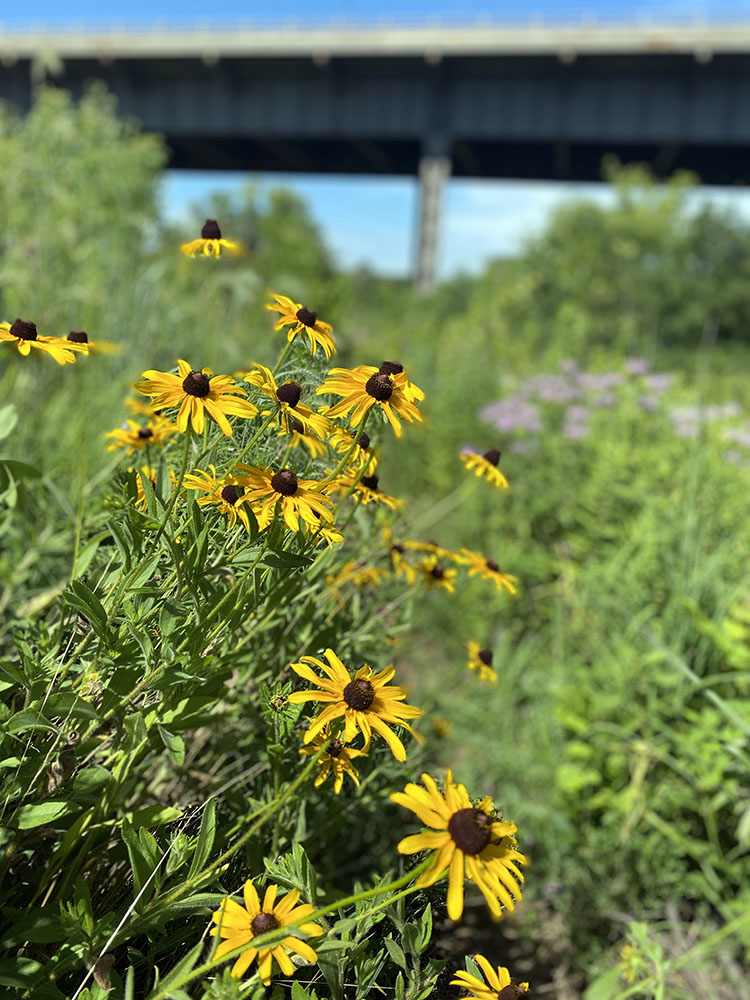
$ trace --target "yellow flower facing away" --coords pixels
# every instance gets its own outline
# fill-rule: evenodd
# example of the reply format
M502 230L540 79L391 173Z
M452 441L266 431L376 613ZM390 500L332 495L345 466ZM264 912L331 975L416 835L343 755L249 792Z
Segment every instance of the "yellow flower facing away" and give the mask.
M478 575L481 579L493 581L498 590L505 589L510 595L515 595L518 578L509 574L502 572L495 561L486 559L483 555L462 548L459 554L455 557L457 562L468 567L467 572L469 576Z
M340 593L345 584L361 588L378 584L388 578L389 574L387 570L377 567L364 565L356 560L350 560L335 574L326 575L326 583L329 588Z
M183 485L186 489L202 491L205 495L198 498L197 502L200 507L215 506L219 512L228 517L231 529L235 526L238 520L242 523L246 530L250 530L248 514L243 505L247 499L243 488L237 481L237 477L231 474L217 479L214 465L209 465L210 473L199 469L193 474L186 475L183 480Z
M418 718L422 713L419 708L403 704L406 694L400 687L387 685L395 673L392 665L374 675L369 665L362 665L353 677L333 650L328 647L323 654L327 662L311 656L302 657L300 662L292 663L291 667L301 678L318 687L321 691L303 691L291 693L288 700L293 704L317 701L328 705L315 719L305 733L304 742L309 744L323 728L337 718L344 718L343 743L350 743L360 730L364 738L363 753L369 750L373 730L383 737L396 759L403 762L406 758L406 751L400 739L390 727L399 726L418 738L406 720ZM324 673L322 677L313 672L312 665Z
M68 344L73 344L84 345L86 349L85 353L92 351L105 354L114 354L119 353L121 345L107 341L91 341L85 331L77 330L69 332L65 339Z
M484 980L466 971L458 970L455 977L450 984L468 991L467 996L482 1000L515 1000L528 994L528 982L515 983L511 978L508 969L504 967L494 968L484 956L478 954L473 956L474 960L481 969Z
M443 589L454 594L457 576L457 570L446 566L440 562L437 554L429 554L417 563L416 569L420 579L429 589Z
M332 334L332 326L318 319L316 311L308 308L300 303L296 303L286 296L273 294L274 302L266 304L266 309L280 314L280 318L276 321L274 329L278 331L284 327L289 326L287 337L291 343L300 332L306 335L310 343L311 353L314 357L318 345L329 359L336 351L335 344Z
M516 824L495 818L494 805L486 796L474 806L464 785L455 783L449 770L446 775L445 792L441 794L433 778L425 772L420 776L425 788L409 782L403 792L391 794L390 799L415 813L424 824L435 832L425 832L404 838L397 846L400 853L410 855L426 850L436 851L431 864L417 879L416 885L423 888L432 885L447 871L449 875L447 902L448 915L454 921L460 918L463 911L465 878L472 880L482 892L494 916L500 918L503 906L511 912L522 898L521 887L524 877L517 864L528 864L527 858L516 849Z
M147 501L143 481L144 478L149 481L153 489L156 490L157 484L157 470L147 465L143 465L138 471L135 476L136 494L136 498L133 505L138 509L145 512L147 509ZM133 472L132 467L126 471Z
M410 586L416 582L417 574L417 569L405 558L406 547L403 543L396 541L393 536L389 524L383 525L383 539L388 549L390 556L394 575L399 576L404 578Z
M498 488L507 489L509 485L507 479L497 467L501 454L498 449L492 449L482 454L468 452L462 453L459 457L466 469L473 470L476 476L483 478Z
M178 432L177 426L171 421L158 415L154 414L148 416L147 420L141 423L127 418L123 427L114 429L105 435L113 440L107 447L107 451L113 451L119 448L126 448L126 454L130 455L137 451L142 451L149 447L163 447L172 435Z
M247 395L246 391L238 385L232 377L225 375L215 376L209 367L194 371L186 360L179 359L177 374L148 370L143 373L143 378L134 384L134 388L143 395L152 397L154 409L158 410L179 405L176 423L179 432L186 432L189 421L196 433L201 434L204 430L206 413L215 420L225 435L232 436L233 432L227 416L232 415L247 419L253 418L257 413L257 408L243 397Z
M347 745L336 736L332 740L317 762L321 769L314 783L314 787L319 787L332 772L334 776L334 793L338 795L341 791L345 774L349 775L356 785L360 785L358 772L352 761L357 757L366 756L365 751L356 749ZM302 747L300 754L314 756L331 736L330 726L325 726L314 738L309 745Z
M88 345L69 341L58 337L41 335L38 331L35 323L17 318L12 325L6 322L0 324L0 342L6 342L15 345L22 356L28 356L33 348L47 354L60 365L76 362L77 353L88 354Z
M221 256L222 248L233 254L241 253L242 247L241 243L224 239L217 221L212 219L207 219L201 230L201 235L198 239L182 244L181 249L182 253L192 258L197 255L217 258Z
M403 542L403 547L408 550L425 553L429 555L434 555L440 560L457 560L456 554L451 550L446 549L434 541L407 540Z
M336 395L343 397L340 401L327 408L326 413L331 419L347 415L351 410L350 423L356 428L366 415L374 406L381 408L398 438L402 435L401 417L409 422L422 421L422 416L414 401L423 397L422 391L409 382L405 371L393 374L391 369L395 363L386 362L380 369L373 366L362 365L352 369L332 368L322 385L317 388L316 393Z
M316 952L309 944L298 937L299 933L316 938L324 933L323 927L313 922L302 923L290 929L290 933L277 944L258 949L252 946L253 939L277 929L292 925L310 915L314 908L308 903L297 906L300 895L299 889L292 890L276 902L278 886L273 884L266 887L262 906L252 880L247 880L243 888L244 907L228 897L223 900L219 909L211 915L214 926L210 932L211 936L219 935L222 940L217 946L213 958L218 962L227 954L244 945L248 946L237 958L231 970L232 977L241 978L257 957L259 974L264 986L270 984L274 958L284 976L292 976L296 970L287 952L293 952L312 964L317 962Z
M300 528L300 521L310 529L319 529L321 521L328 523L333 521L330 498L321 493L318 481L299 479L291 469L287 468L275 472L272 468L251 466L240 463L236 468L238 484L245 487L247 498L255 514L260 530L264 530L271 522L278 509L287 527L296 533Z
M485 681L494 684L497 680L497 675L492 665L493 661L493 654L491 650L487 649L481 649L479 643L474 640L469 640L467 644L468 661L467 666L469 670L478 670L480 681Z
M379 487L379 477L375 475L364 476L357 481L359 472L340 475L325 487L326 492L336 495L340 494L344 497L351 495L362 505L366 505L370 503L381 504L395 511L399 510L404 507L404 502L387 494Z
M292 380L278 385L270 369L262 365L256 365L242 376L247 383L256 387L279 407L279 424L287 434L296 429L298 433L312 432L319 439L321 455L325 450L323 440L330 429L330 422L326 416L313 410L309 405L301 402L302 389L300 385ZM264 411L261 416L266 416L269 411Z

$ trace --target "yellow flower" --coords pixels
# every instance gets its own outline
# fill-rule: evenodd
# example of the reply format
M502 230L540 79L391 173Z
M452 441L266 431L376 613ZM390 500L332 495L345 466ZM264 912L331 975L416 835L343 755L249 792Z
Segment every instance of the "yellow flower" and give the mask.
M183 484L184 488L204 491L206 495L198 498L197 502L199 506L216 506L219 512L229 517L230 527L234 527L239 518L246 530L250 530L249 518L242 504L246 499L243 487L238 484L236 476L230 474L221 478L216 477L214 465L209 465L210 473L200 470L195 474L189 474L184 477Z
M509 484L506 478L497 467L501 454L498 449L492 449L481 455L470 452L464 453L459 456L461 461L468 470L473 470L476 476L485 478L493 485L506 490Z
M295 303L286 296L274 294L274 302L266 305L267 310L279 313L280 317L275 324L274 329L279 330L286 326L290 327L287 336L291 343L300 331L307 336L310 342L312 356L316 353L316 348L320 346L328 359L335 351L335 345L332 335L332 326L322 321L318 320L316 311L308 309L300 303Z
M454 552L443 547L434 541L425 541L409 540L403 542L403 547L408 550L426 553L430 555L434 555L439 559L444 560L448 559L455 560L458 558Z
M143 482L143 478L149 481L153 489L156 490L157 484L157 470L150 466L144 465L136 474L135 478L136 492L136 498L134 504L136 508L146 512L147 508L147 501ZM132 467L126 471L133 472Z
M75 331L70 331L65 339L70 344L84 345L85 349L84 354L91 350L107 354L114 354L120 352L120 345L107 341L91 341L85 331L77 330Z
M404 838L397 846L400 853L410 855L427 849L436 852L431 864L417 879L416 884L420 888L432 885L448 870L449 876L447 903L448 915L453 920L458 920L463 912L464 879L469 878L480 888L495 918L501 916L503 906L511 911L522 897L520 885L525 879L516 864L528 864L526 857L516 850L515 823L495 819L493 802L486 796L474 807L464 786L453 782L452 772L447 771L444 795L440 793L434 780L426 773L420 776L425 788L409 782L403 791L389 796L393 801L413 811L425 825L439 832L425 832Z
M362 420L367 412L377 404L388 419L397 437L402 435L400 416L409 422L422 421L422 416L414 402L415 392L422 392L409 381L404 371L394 374L372 366L363 365L352 369L332 368L322 385L315 391L319 394L331 394L343 397L340 401L329 407L326 412L330 419L345 415L352 409L351 424L356 427Z
M469 640L467 644L468 661L467 665L468 669L479 671L479 680L494 683L497 681L497 675L492 666L493 658L493 654L491 650L487 649L480 649L479 643L473 640Z
M295 473L287 468L274 472L270 467L257 467L240 464L235 468L243 474L237 476L237 482L246 488L248 500L258 521L259 528L263 530L272 522L278 504L287 527L294 532L300 529L300 518L309 528L317 529L321 520L332 523L333 517L331 510L332 501L321 493L318 481L298 479Z
M451 721L443 717L432 716L431 719L432 724L435 735L438 739L445 739L450 735L452 728Z
M494 968L484 956L478 954L473 957L483 972L485 981L465 971L460 970L456 972L456 978L451 981L451 985L460 987L464 990L471 991L468 996L482 1000L516 1000L528 993L528 983L513 983L507 968L503 967Z
M125 420L125 426L108 432L105 436L114 440L107 447L107 451L113 451L121 447L127 448L126 454L130 455L136 451L145 450L147 446L163 447L171 435L177 432L177 426L170 421L155 414L150 414L146 422L141 424L130 419Z
M234 253L241 251L241 244L223 239L217 221L207 219L201 231L201 237L193 241L181 244L182 253L192 258L197 254L217 258L221 255L222 248Z
M416 568L422 579L429 589L440 588L445 589L451 593L455 593L455 583L457 576L457 570L445 567L438 559L435 553L427 556L418 563Z
M293 418L288 421L288 427L279 431L280 435L290 436L289 448L295 448L301 444L305 446L310 453L312 458L319 458L325 454L327 450L325 443L313 433L308 431L300 420Z
M371 438L364 430L360 433L339 427L334 427L328 438L328 444L331 449L342 456L352 449L349 460L354 469L355 477L365 464L366 466L366 475L373 475L376 469L378 461L377 457L370 449ZM327 413L329 407L322 407L320 413Z
M12 325L6 322L0 324L0 340L15 344L20 354L28 357L32 347L50 355L57 363L62 365L75 362L77 353L88 353L87 345L70 342L58 337L46 336L39 334L35 323L17 318Z
M332 649L328 648L324 653L327 663L312 656L302 657L301 662L291 664L292 669L302 678L323 689L319 691L294 692L289 697L290 703L299 704L309 701L328 703L328 707L315 719L305 734L303 742L308 743L333 719L344 716L343 742L350 743L360 730L364 738L363 752L369 749L373 730L383 737L397 760L404 761L407 756L403 744L389 726L401 726L416 737L406 720L418 718L422 713L419 708L402 704L407 694L399 687L385 685L396 673L391 665L374 676L369 665L363 665L353 677ZM309 664L321 669L326 677L316 676Z
M389 575L387 570L376 567L367 567L354 560L349 560L337 574L331 574L326 577L327 586L338 592L341 584L350 584L359 588L378 584Z
M321 770L314 783L315 788L320 786L332 770L334 775L334 793L339 794L341 790L345 773L349 775L358 786L359 783L358 771L352 762L354 758L365 755L365 752L348 746L336 736L318 760ZM304 755L315 755L331 735L330 726L325 726L312 741L309 746L303 747L299 752Z
M279 407L279 423L287 434L295 430L300 433L295 425L302 425L302 433L310 431L320 439L324 439L330 427L330 422L327 417L312 410L310 406L301 402L302 388L297 382L289 381L278 385L270 369L262 365L255 365L253 369L247 372L242 376L246 382L256 387ZM325 448L320 440L320 455L324 452ZM265 411L261 415L266 416L269 411Z
M501 571L498 564L492 560L488 560L482 555L462 548L460 554L455 557L457 562L469 567L467 572L469 576L477 575L486 580L491 580L499 590L504 589L512 595L516 594L515 584L519 583L516 577Z
M153 398L153 408L158 409L180 405L176 423L179 431L185 432L189 419L196 434L203 432L206 412L216 421L225 435L231 436L233 432L226 415L233 415L248 419L253 418L257 413L257 408L246 400L238 397L247 395L246 391L236 384L231 376L214 376L211 369L193 370L185 360L179 359L178 364L178 374L149 370L143 373L143 379L134 384L135 389L142 394Z
M258 949L252 946L253 939L276 929L294 924L310 915L314 908L308 903L296 906L301 893L295 888L276 903L277 885L271 884L266 889L262 906L251 879L244 884L244 908L227 896L217 911L212 914L212 921L219 926L211 928L211 936L219 935L223 939L218 945L214 954L214 961L219 961L228 953L245 944L249 947L239 955L232 968L231 976L241 978L257 956L259 975L264 985L269 986L274 957L284 976L292 976L296 970L287 952L294 952L310 963L317 963L317 955L311 946L297 937L298 932L313 937L323 935L323 927L313 922L302 923L277 944Z
M364 476L357 482L358 473L342 474L325 487L326 492L335 494L339 493L346 497L351 491L358 502L364 505L371 503L382 504L394 510L398 510L404 506L403 501L385 494L379 487L379 478L375 475Z
M383 528L383 538L388 548L392 563L393 571L395 575L404 577L409 585L413 585L416 581L417 573L416 569L404 556L406 549L404 544L395 541L390 530L390 526L386 524Z

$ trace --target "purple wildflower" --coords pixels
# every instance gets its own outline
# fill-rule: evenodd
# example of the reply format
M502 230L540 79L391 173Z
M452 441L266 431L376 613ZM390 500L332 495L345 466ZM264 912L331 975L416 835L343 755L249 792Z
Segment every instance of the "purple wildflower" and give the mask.
M644 381L646 386L653 392L663 392L668 390L671 386L674 378L671 374L665 373L653 374L645 377Z
M634 376L647 374L650 369L650 364L645 358L628 358L625 362L625 369L627 373Z

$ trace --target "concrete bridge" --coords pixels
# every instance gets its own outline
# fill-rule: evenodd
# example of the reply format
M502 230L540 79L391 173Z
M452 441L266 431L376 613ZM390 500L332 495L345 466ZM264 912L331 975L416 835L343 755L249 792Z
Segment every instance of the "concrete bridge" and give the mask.
M32 81L46 75L56 84L79 94L90 80L103 80L118 99L121 112L166 135L175 168L416 175L420 180L421 197L415 266L416 281L425 288L434 280L442 188L449 176L574 180L598 180L602 155L612 152L623 160L648 162L660 176L684 166L697 172L706 184L750 183L750 22L737 24L542 25L505 26L489 23L464 27L268 28L239 27L235 30L136 30L0 33L0 97L26 110L31 103Z

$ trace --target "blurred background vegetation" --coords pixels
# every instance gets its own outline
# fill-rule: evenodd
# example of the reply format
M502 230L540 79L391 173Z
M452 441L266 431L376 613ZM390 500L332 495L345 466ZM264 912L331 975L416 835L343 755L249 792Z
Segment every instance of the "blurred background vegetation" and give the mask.
M411 427L382 465L380 486L408 501L402 532L480 551L521 580L518 597L492 596L481 582L459 594L431 593L414 612L414 628L399 640L398 656L422 702L431 700L451 727L435 744L435 765L452 765L459 780L492 796L517 823L533 866L528 881L528 903L496 933L529 939L534 956L557 966L557 995L601 1000L615 994L624 942L671 996L743 996L740 965L750 949L750 574L750 383L750 228L711 208L688 210L689 176L658 186L641 168L605 165L619 196L613 208L571 201L517 259L491 262L477 278L455 278L421 299L406 284L364 272L338 273L304 202L283 188L263 195L251 184L241 196L196 207L194 230L178 231L159 218L157 192L166 154L160 141L119 120L109 96L95 90L76 106L64 92L46 89L27 118L0 112L3 166L0 184L0 301L3 320L29 319L48 335L86 329L92 340L119 343L120 351L63 372L47 358L21 359L6 345L0 361L0 402L13 399L23 416L4 445L4 457L33 462L44 474L21 487L34 493L36 511L0 549L0 611L13 618L15 588L38 594L61 583L75 515L101 502L101 483L115 464L102 435L122 422L127 389L145 368L171 368L177 355L227 373L273 357L274 344L263 304L272 289L304 302L334 326L343 366L398 358L426 393L424 427ZM218 217L224 234L245 241L249 253L239 260L187 260L176 250L208 217ZM504 495L464 475L456 455L467 444L481 451L499 445L511 489ZM482 689L464 669L466 635L494 649L499 683Z

